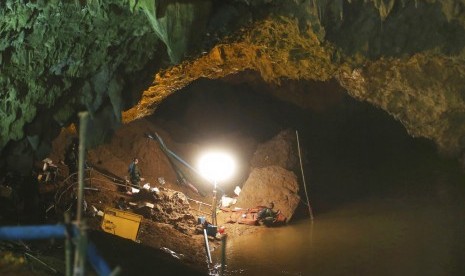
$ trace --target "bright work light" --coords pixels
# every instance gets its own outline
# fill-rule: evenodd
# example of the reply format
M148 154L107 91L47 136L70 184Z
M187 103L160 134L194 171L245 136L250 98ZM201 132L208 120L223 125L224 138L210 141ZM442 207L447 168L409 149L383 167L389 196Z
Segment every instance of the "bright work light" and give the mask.
M199 170L202 175L206 178L211 181L216 185L218 181L222 181L227 179L231 177L235 169L235 163L232 157L228 154L224 152L209 152L201 156L199 163Z
M200 158L198 166L201 174L207 179L213 182L214 186L213 192L212 213L212 224L217 226L216 213L216 207L217 203L216 194L216 189L218 181L222 181L227 179L232 176L236 166L232 156L224 152L215 151L213 152L209 152L205 154Z

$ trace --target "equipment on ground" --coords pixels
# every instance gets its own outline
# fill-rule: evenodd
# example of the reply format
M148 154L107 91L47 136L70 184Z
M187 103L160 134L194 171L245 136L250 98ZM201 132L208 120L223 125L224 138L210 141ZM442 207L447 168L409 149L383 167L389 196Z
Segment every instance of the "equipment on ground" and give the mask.
M109 208L105 210L102 222L101 227L105 232L109 233L125 238L137 241L137 238L141 221L143 216L113 208Z

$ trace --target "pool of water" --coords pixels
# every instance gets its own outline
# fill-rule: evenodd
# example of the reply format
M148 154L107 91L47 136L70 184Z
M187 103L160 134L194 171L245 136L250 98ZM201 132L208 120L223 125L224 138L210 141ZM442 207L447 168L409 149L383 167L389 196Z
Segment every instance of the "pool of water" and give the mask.
M334 111L307 117L306 127L301 133L302 143L307 150L305 156L305 170L307 185L315 215L314 223L300 215L287 226L270 229L264 234L237 237L228 241L226 248L226 275L465 275L465 179L464 168L459 166L457 160L440 156L435 146L429 141L408 136L401 124L375 108L348 99L345 105ZM220 260L219 252L215 252L215 259Z
M409 196L369 199L345 205L323 214L317 214L313 223L307 218L284 227L271 229L262 235L243 236L227 243L227 266L225 275L465 275L465 204L462 189L443 192L427 193L421 196Z

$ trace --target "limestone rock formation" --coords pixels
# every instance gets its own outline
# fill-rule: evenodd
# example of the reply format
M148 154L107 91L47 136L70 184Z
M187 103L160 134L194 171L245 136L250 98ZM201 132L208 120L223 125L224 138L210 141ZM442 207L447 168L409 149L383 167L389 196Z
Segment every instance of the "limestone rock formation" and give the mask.
M147 0L143 1L135 1L135 7L143 9L158 38L163 41L167 48L168 54L172 62L176 63L180 62L189 51L189 49L196 48L205 31L211 7L211 1L207 0L175 1L163 0Z
M50 143L60 128L76 122L78 111L89 110L97 133L89 141L100 144L123 122L127 122L152 114L159 103L171 94L200 78L216 79L248 70L257 72L267 82L280 86L286 79L319 82L336 82L352 96L381 108L401 122L412 136L425 137L434 141L441 152L455 157L465 150L465 101L463 95L465 73L465 0L418 0L414 1L396 0L345 1L307 0L281 1L266 0L138 1L19 1L8 0L0 2L0 88L0 112L1 116L0 141L1 156L16 155L22 159L41 158L50 150ZM296 103L298 95L280 94L281 99ZM7 158L2 158L1 168Z
M281 132L270 140L262 144L260 144L255 152L251 161L251 166L257 168L261 168L271 166L278 166L291 171L296 171L298 167L298 163L297 155L298 157L297 149L295 132L289 129Z
M8 144L8 152L19 152L30 159L34 156L39 159L46 155L50 149L51 140L57 135L59 128L75 122L79 111L88 110L100 131L106 133L116 128L121 123L121 112L137 101L137 94L131 95L131 87L136 87L144 74L141 69L156 60L157 48L160 44L156 38L142 13L131 14L128 7L120 1L72 1L67 2L47 1L13 1L9 0L0 2L0 64L1 68L0 81L0 112L1 116L0 139L0 150Z
M281 132L270 140L258 145L257 149L252 157L251 164L252 170L248 178L244 184L236 205L243 208L249 208L257 206L268 206L270 202L274 202L276 210L279 210L290 220L299 202L299 183L295 173L298 168L297 149L295 132L289 129Z
M295 173L298 168L297 149L295 135L294 131L288 129L281 132L270 140L258 145L256 150L252 157L251 162L252 170L244 184L237 201L236 206L243 208L251 208L257 206L269 206L270 201L275 204L275 209L280 211L290 220L299 203L300 198L299 193L299 183Z
M287 217L288 221L291 219L300 200L298 193L299 189L297 178L294 173L277 166L270 166L266 167L253 169L244 185L236 203L236 207L247 208L252 208L258 206L268 206L270 202L274 202L274 209L279 210Z
M404 125L412 136L429 138L436 142L440 151L450 156L458 156L464 149L463 87L465 66L464 1L291 1L284 6L274 1L243 1L253 8L266 8L268 16L256 20L229 39L217 45L205 55L157 73L152 87L144 91L141 102L123 114L123 120L127 121L150 114L165 97L201 77L220 78L246 70L258 71L264 80L279 85L283 79L327 81L334 79L351 95L360 100L367 101L385 110ZM296 95L281 95L282 100Z

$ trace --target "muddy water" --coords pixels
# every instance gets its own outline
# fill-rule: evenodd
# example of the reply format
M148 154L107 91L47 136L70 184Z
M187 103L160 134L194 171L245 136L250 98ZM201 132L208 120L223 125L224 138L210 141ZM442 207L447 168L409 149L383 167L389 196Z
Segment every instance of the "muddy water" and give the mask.
M426 172L411 183L392 183L391 188L365 197L347 201L321 213L317 213L313 224L307 219L301 219L285 227L269 229L266 234L239 237L235 240L227 242L227 267L225 275L465 275L465 202L463 177L457 172L452 177L450 169L429 174ZM219 260L219 252L216 252L216 259ZM379 183L384 181L381 177Z
M367 201L345 206L325 214L318 215L313 224L308 220L303 220L286 227L272 229L265 235L240 237L227 245L227 275L465 275L465 238L464 208L463 204L444 204L435 200L411 199L407 200L396 199Z
M415 149L415 154L406 157L405 152L386 157L381 165L368 167L365 163L348 162L334 170L334 162L325 163L322 159L320 167L314 165L313 179L314 199L316 216L313 224L305 218L296 221L285 227L268 229L266 234L239 237L227 243L227 268L226 275L465 275L465 182L464 175L455 162L441 159L428 150L420 154Z
M310 170L307 172L311 197L315 211L315 219L312 225L308 219L300 219L285 227L270 229L266 234L239 237L227 245L227 275L465 275L465 173L457 161L439 157L431 145L408 137L400 130L388 132L398 127L381 128L382 137L393 136L389 140L374 139L375 134L358 134L353 132L349 135L342 136L343 144L322 139L306 140L312 150L308 156Z
M302 218L285 227L272 229L265 234L239 237L227 244L227 275L465 275L465 173L456 161L439 157L432 141L410 137L400 123L378 108L345 96L337 101L319 111L309 112L250 92L254 90L247 86L225 87L225 82L200 82L190 87L190 93L178 93L171 98L184 104L169 109L170 98L158 110L159 115L166 117L168 121L176 119L176 128L185 123L190 131L181 137L202 140L226 133L235 133L239 130L261 142L265 141L283 129L289 128L298 129L304 157L305 173L315 213L315 220L313 224ZM176 118L185 112L181 107L190 104L189 120ZM309 84L301 86L311 92L315 87ZM226 103L232 104L219 109L212 108ZM324 89L326 94L332 92L329 86ZM219 249L213 255L219 261Z
M313 224L307 219L299 219L285 227L269 229L266 234L239 237L227 245L227 275L465 275L465 183L464 172L459 167L456 161L439 158L430 147L408 144L400 150L391 150L364 158L360 158L361 154L352 154L341 162L337 163L340 158L313 160L310 191L315 211L315 219Z

